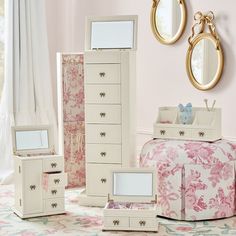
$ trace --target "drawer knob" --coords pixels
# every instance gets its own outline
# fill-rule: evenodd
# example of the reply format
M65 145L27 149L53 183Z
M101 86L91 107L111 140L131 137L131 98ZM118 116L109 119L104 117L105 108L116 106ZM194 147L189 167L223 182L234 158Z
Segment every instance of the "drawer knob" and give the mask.
M119 225L119 220L113 220L113 225Z
M140 220L142 221L139 221L140 226L145 226L146 225L146 221Z
M203 132L199 132L199 136L202 137L204 137L205 133Z
M100 72L99 75L101 78L104 77L105 77L105 72Z
M104 183L106 183L107 179L106 181L106 178L101 178L101 182Z
M102 112L100 114L101 118L105 117L106 115L106 113Z
M105 97L106 93L104 92L100 92L100 97L102 97L100 98Z
M182 136L184 136L185 132L183 131L179 131L179 135Z
M100 153L101 157L105 157L106 156L106 152L102 152Z
M52 195L56 195L57 194L57 190L51 190Z
M58 167L57 166L57 163L51 163L51 167L54 168Z
M60 182L60 179L54 179L54 183L57 184L61 183Z
M166 131L164 130L160 130L160 134L163 135L165 135Z
M30 185L30 189L31 191L36 189L36 185Z
M100 136L103 137L107 136L106 135L106 133L104 132L100 132Z
M57 203L53 203L51 204L52 208L56 208L57 207Z

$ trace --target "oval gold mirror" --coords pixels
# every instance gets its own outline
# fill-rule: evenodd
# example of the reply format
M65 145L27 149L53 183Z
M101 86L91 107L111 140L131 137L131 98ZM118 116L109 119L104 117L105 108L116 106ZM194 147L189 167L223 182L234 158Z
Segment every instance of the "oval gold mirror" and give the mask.
M191 82L197 89L202 90L208 90L214 87L219 81L221 77L223 70L224 59L223 55L223 51L217 34L216 35L215 27L212 21L214 18L213 12L211 15L201 15L201 18L199 18L197 23L195 24L192 30L193 34L189 39L190 46L187 52L186 63L187 71L189 78ZM195 36L195 28L196 24L198 25L201 21L199 35ZM210 33L203 33L205 24L209 24ZM204 23L200 20L205 21Z
M155 36L161 43L166 44L172 44L176 42L181 36L182 35L186 25L187 12L186 9L185 0L153 0L153 3L151 13L151 24L152 30Z

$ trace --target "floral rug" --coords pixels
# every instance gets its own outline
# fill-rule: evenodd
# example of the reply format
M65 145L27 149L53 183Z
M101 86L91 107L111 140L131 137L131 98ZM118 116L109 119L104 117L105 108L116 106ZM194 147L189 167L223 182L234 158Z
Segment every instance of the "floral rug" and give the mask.
M132 232L102 232L102 208L86 207L82 207L78 205L77 197L81 190L76 190L74 189L66 191L66 214L54 216L34 218L26 220L22 220L11 211L11 208L14 203L14 189L12 185L7 186L0 186L0 236L13 236L17 235L24 236L38 236L51 235L58 236L69 235L82 236L86 235L93 236L106 236L111 235L132 236L136 235L139 236L156 235L165 236L169 235L174 236L180 236L184 235L191 236L214 236L229 235L236 236L236 217L225 219L212 221L190 222L177 221L159 218L159 233Z

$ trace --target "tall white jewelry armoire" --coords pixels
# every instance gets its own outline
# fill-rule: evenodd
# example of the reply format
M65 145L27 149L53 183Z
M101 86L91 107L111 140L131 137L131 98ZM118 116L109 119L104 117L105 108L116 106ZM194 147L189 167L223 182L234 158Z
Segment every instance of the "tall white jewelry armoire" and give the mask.
M79 202L81 205L98 206L104 206L107 201L107 197L111 183L111 170L115 168L135 166L136 160L135 144L136 134L135 110L136 86L135 80L136 60L137 16L117 16L113 17L87 17L86 48L84 56L85 84L85 144L86 166L86 190L79 196Z

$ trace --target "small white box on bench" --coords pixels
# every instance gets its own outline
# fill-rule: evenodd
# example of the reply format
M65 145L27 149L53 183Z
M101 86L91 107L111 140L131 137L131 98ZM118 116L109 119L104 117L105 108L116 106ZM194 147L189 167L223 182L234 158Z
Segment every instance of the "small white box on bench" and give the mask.
M104 225L103 230L114 230L118 231L122 230L129 231L151 231L158 232L157 207L157 198L156 191L157 187L156 182L156 171L151 168L121 168L112 170L112 179L110 188L110 192L108 195L108 201L103 211L104 215Z

